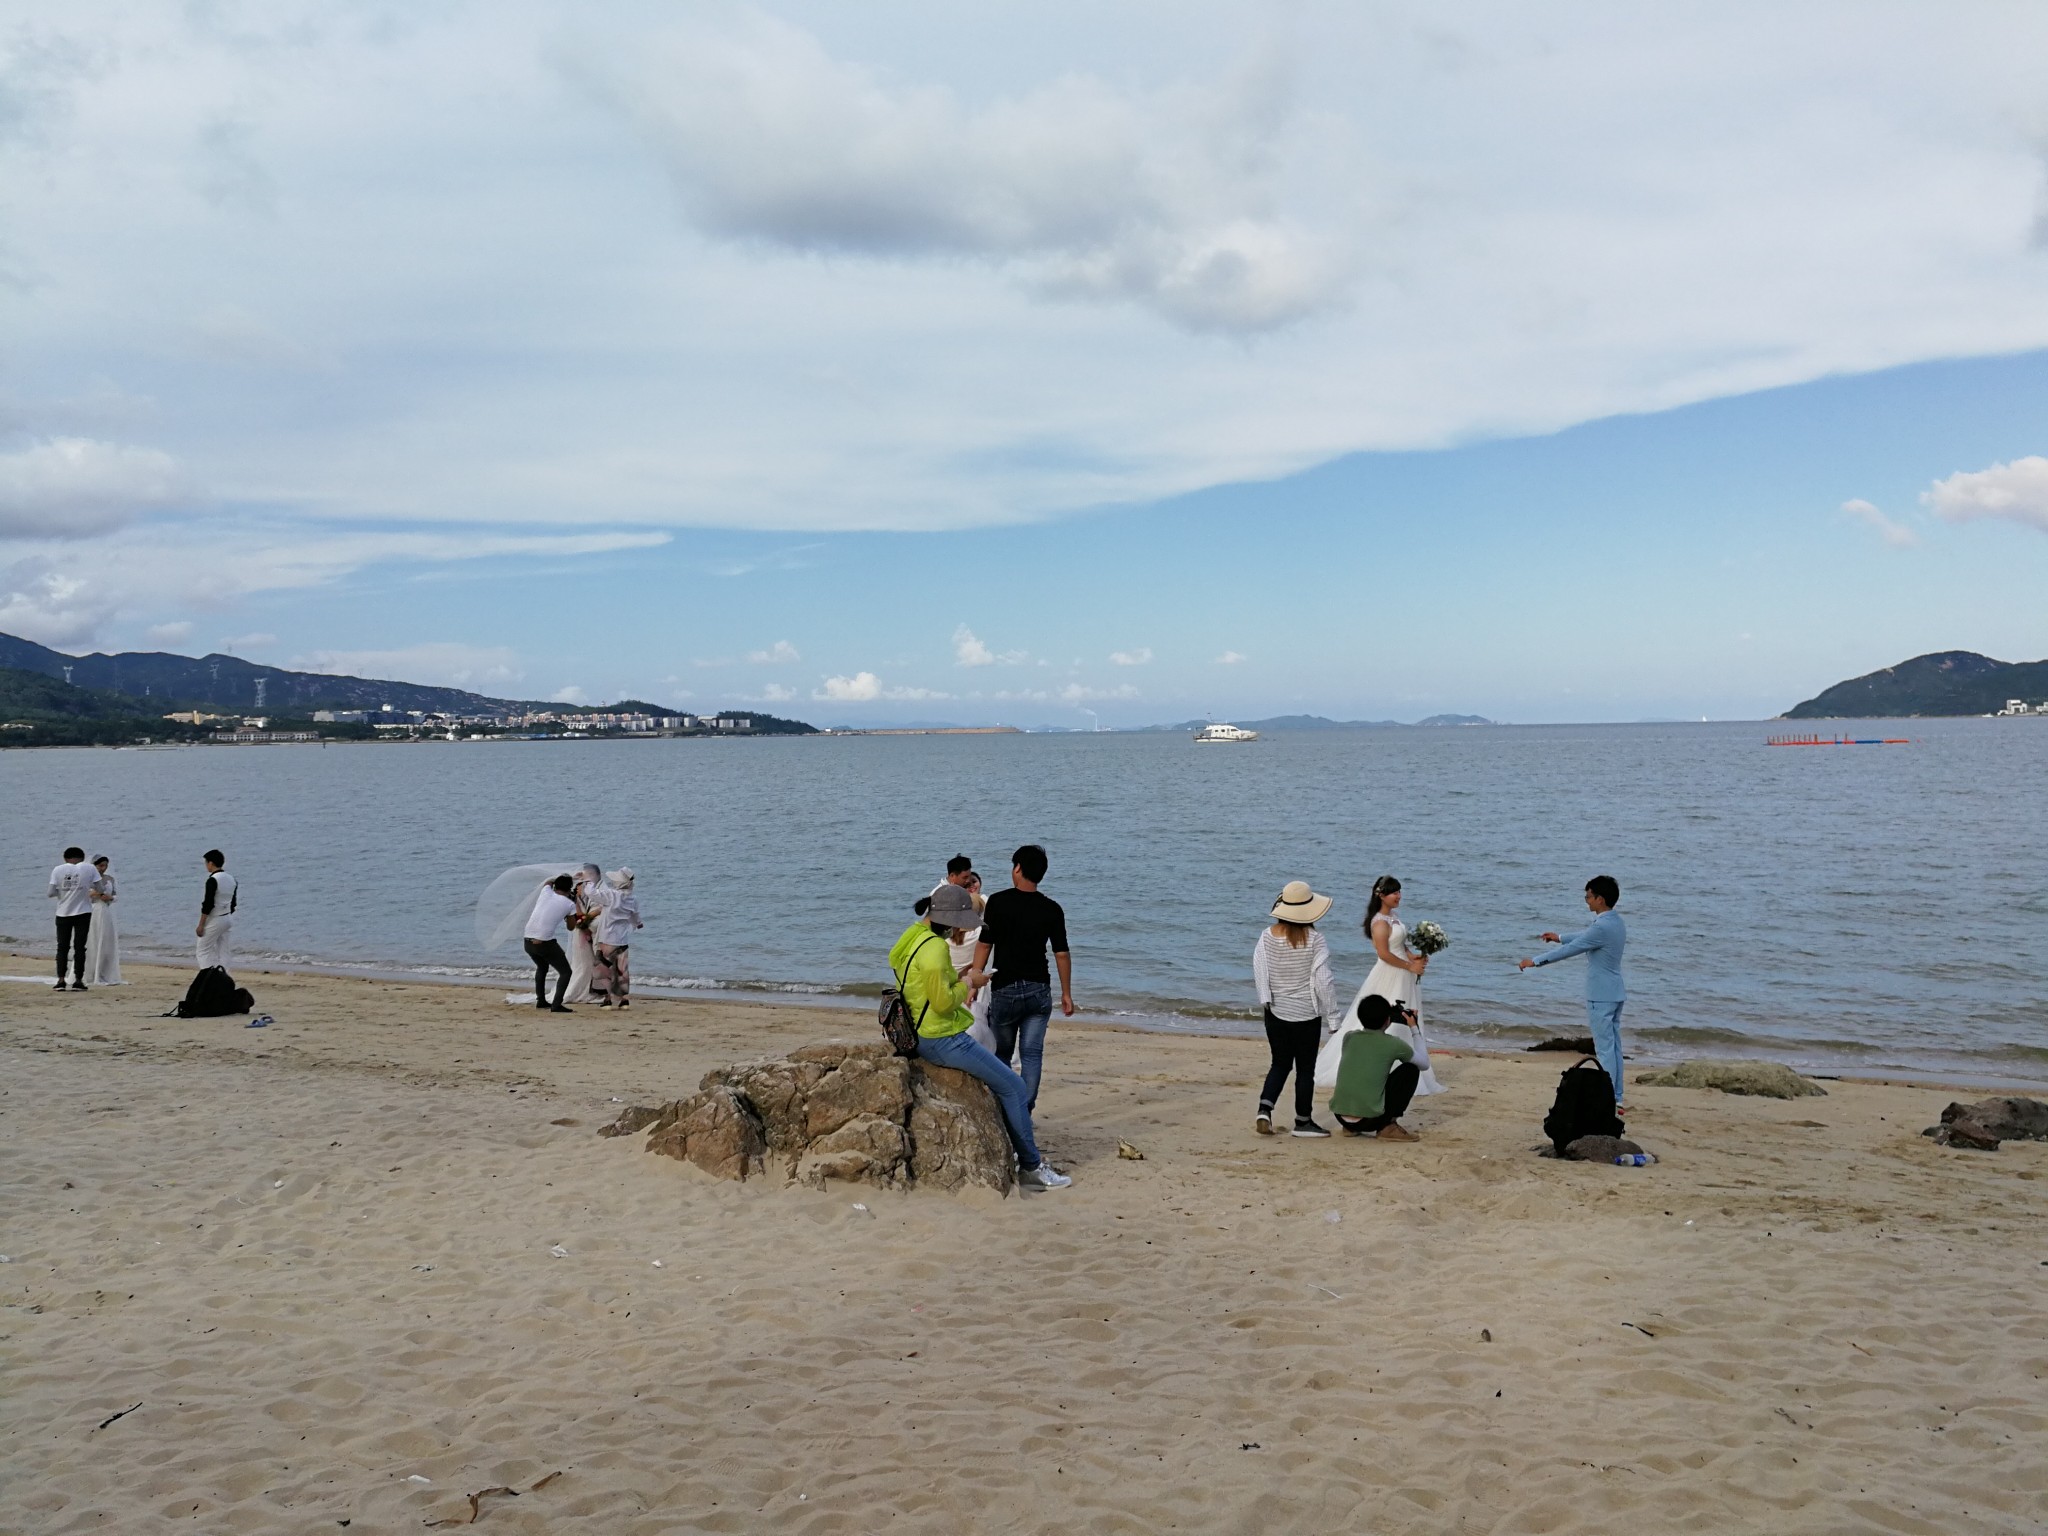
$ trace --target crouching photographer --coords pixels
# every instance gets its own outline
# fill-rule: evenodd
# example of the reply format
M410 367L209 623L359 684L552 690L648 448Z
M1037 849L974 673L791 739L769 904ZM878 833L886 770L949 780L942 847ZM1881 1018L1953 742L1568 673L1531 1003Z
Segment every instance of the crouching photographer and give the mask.
M1386 1033L1391 1023L1413 1024L1416 1016L1408 1007L1370 993L1358 1003L1357 1016L1362 1028L1343 1036L1342 1055L1330 1104L1331 1111L1346 1133L1394 1141L1416 1141L1417 1136L1399 1123L1415 1092L1421 1074L1412 1061L1414 1050L1406 1041Z

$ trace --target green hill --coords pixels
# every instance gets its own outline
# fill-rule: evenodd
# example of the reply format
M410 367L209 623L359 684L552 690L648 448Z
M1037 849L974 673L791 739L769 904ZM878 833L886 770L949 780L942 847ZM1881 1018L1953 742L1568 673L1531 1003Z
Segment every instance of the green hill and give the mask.
M160 742L202 739L206 731L171 722L139 710L135 701L103 690L72 686L37 672L0 667L0 747L129 744L143 736Z
M1970 716L1996 713L2011 698L2022 698L2033 704L2048 698L2048 661L2008 663L1964 650L1923 655L1891 667L1837 684L1784 712L1785 719L1861 718L1893 718L1919 716Z

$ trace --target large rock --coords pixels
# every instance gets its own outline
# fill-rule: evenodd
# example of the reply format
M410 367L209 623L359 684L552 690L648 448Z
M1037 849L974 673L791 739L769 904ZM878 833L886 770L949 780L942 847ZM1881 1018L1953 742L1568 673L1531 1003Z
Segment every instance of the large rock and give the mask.
M686 1160L720 1177L742 1179L774 1167L787 1181L820 1186L837 1180L900 1188L919 1184L948 1189L981 1186L1007 1193L1014 1184L1015 1158L998 1106L986 1085L966 1074L895 1056L886 1044L833 1042L804 1047L786 1057L738 1064L707 1073L696 1096L656 1109L630 1108L600 1134L617 1135L651 1125L647 1150Z
M1965 1120L1972 1122L1988 1133L2003 1140L2048 1140L2048 1103L2024 1097L1993 1097L1970 1104L1952 1102L1942 1112L1940 1118L1943 1125Z
M1644 1085L1716 1090L1732 1094L1789 1099L1808 1096L1826 1096L1826 1090L1779 1063L1757 1060L1690 1060L1666 1071L1640 1074L1635 1081Z
M762 1123L746 1100L722 1084L664 1108L649 1137L648 1150L688 1161L719 1178L742 1180L763 1171L768 1144Z

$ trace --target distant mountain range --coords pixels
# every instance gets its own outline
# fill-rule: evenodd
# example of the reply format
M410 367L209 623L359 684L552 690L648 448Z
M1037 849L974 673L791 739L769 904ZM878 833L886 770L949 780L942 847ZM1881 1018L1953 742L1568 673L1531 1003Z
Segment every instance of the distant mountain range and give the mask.
M1243 728L1261 732L1306 731L1345 729L1427 728L1494 725L1498 723L1477 715L1439 714L1409 724L1393 720L1362 720L1340 721L1317 715L1300 714L1231 722ZM1149 726L1138 729L1151 732L1197 732L1212 722L1205 720L1192 720L1178 723Z
M680 711L634 700L606 706L579 706L492 697L460 689L263 666L219 652L198 659L165 652L70 655L18 637L0 634L0 669L41 675L99 695L89 709L65 710L71 714L102 713L126 700L132 714L145 718L184 708L227 714L260 714L304 719L317 710L409 711L470 716L498 716L550 710L569 712L584 708L671 715ZM761 733L810 732L812 726L752 711L723 711L724 716L750 718Z
M1885 718L1920 716L1965 716L1994 714L2012 697L2038 702L2048 698L2048 660L2026 663L2008 663L1964 650L1921 655L1892 667L1836 684L1785 712L1784 719Z

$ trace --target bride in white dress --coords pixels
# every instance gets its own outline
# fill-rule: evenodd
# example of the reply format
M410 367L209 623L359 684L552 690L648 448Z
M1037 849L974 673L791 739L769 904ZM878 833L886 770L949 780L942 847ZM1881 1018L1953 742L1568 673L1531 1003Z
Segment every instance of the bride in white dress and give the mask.
M1446 1088L1435 1076L1428 1051L1420 1006L1420 981L1429 959L1408 947L1406 926L1396 915L1402 899L1401 883L1390 874L1375 881L1364 924L1377 958L1338 1031L1326 1042L1318 1056L1317 1083L1334 1086L1344 1034L1363 1027L1357 1021L1357 1004L1371 994L1405 1005L1416 1014L1415 1026L1395 1022L1386 1032L1411 1044L1420 1076L1415 1092L1417 1097L1445 1092Z

